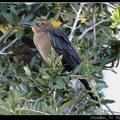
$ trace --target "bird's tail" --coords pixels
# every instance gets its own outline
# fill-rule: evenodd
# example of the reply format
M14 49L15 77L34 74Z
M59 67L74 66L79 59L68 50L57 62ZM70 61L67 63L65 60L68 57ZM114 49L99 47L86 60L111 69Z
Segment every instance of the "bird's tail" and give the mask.
M88 90L88 93L93 100L98 101L99 101L97 95L96 97L92 91L91 93L91 89L87 80L85 79L79 79L84 86L85 86L86 90ZM95 104L99 107L101 106L99 104Z

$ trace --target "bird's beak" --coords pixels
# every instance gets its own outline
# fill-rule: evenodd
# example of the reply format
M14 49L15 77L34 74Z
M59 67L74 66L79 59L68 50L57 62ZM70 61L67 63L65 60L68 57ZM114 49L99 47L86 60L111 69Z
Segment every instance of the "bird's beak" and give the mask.
M23 25L34 26L36 26L36 24L32 22L25 22L21 24Z

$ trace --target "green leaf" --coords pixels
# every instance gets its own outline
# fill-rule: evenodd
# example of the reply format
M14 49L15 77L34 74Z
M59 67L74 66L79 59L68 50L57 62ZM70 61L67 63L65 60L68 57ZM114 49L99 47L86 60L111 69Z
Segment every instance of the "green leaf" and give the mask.
M17 79L21 79L24 83L25 82L29 81L28 77L24 75L23 77L23 75L19 75L18 77L18 75L14 75Z
M41 77L44 79L47 80L53 80L53 78L51 76L47 75Z
M14 25L15 22L14 21L12 14L6 12L2 12L3 17L11 24Z
M49 2L49 3L46 4L50 7L53 6L52 3Z
M94 10L93 15L94 16L98 14L98 9L99 11L100 7L98 7Z
M55 61L55 65L56 65L61 61L63 56L61 55L62 56L58 56Z
M31 20L33 18L33 14L31 14L29 15L22 20L21 19L21 23L27 22Z
M120 25L120 21L116 24Z
M45 80L44 80L40 78L38 78L37 81L38 81L40 85L47 86L48 85Z
M68 107L72 105L77 103L77 100L73 99L75 100L71 100L65 103L60 107L59 106L59 110L63 110Z
M105 89L105 85L99 85L101 86L97 87L97 91L101 91L104 87Z
M117 26L112 25L108 27L110 27L111 28L113 29Z
M92 100L94 99L90 99L88 100L92 103L98 104L98 101Z
M75 14L71 12L67 12L65 13L61 13L71 18L75 18Z
M31 72L27 66L22 67L24 68L25 72L29 78L30 76L31 78L32 73L31 75Z
M101 80L96 80L97 83L107 83L105 81Z
M58 89L62 89L65 88L65 84L61 77L58 76L56 79L56 86Z
M6 108L2 106L0 106L0 114L3 115L9 115L14 113L11 112Z
M15 110L15 103L14 98L11 102L10 106L12 110Z
M2 3L1 5L0 3L0 12L6 12L7 4Z
M117 21L119 18L119 10L118 9L115 11L114 12L113 14L115 18Z
M51 50L52 51L50 55L50 57L55 58L55 52L52 47Z
M13 19L14 17L14 22L15 24L19 24L20 19L18 15L14 13L12 13Z
M24 31L22 30L17 32L16 33L16 38L20 38L19 39L24 36Z
M100 102L103 104L109 104L107 103L111 104L115 102L114 100L105 99Z
M31 61L30 64L30 66L31 68L34 64L36 60L36 56L34 56Z
M112 16L110 16L111 19L115 22L116 22L116 19Z
M26 10L29 11L30 11L32 7L30 6L32 5L26 5Z
M20 23L24 23L23 22L25 18L25 14L23 14L21 18Z
M80 74L84 72L85 68L85 66L84 62L82 63L75 68L73 72L73 74L75 74L80 73Z
M116 58L113 57L111 58L108 56L104 58L101 64L101 66L103 66L111 62Z

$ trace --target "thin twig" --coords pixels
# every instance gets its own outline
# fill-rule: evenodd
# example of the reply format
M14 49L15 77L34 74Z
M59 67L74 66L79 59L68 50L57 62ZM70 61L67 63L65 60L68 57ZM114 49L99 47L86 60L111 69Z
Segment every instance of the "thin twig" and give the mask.
M70 4L74 12L77 14L77 12L75 8L74 8L72 4Z
M79 101L80 97L81 97L83 92L85 91L85 87L83 86L82 85L82 90L80 92L77 97L77 101Z
M56 95L56 87L55 90L53 92L53 96L55 99Z
M49 16L51 12L48 12L46 16L46 19L48 19L48 15Z
M71 41L74 35L78 21L79 21L79 16L81 12L83 7L84 7L84 3L81 3L79 7L79 10L77 11L74 23L71 29L71 32L69 36L69 40Z
M81 24L80 25L76 27L76 29L80 28Z
M16 98L15 101L18 101L23 100L29 102L35 102L37 100L29 99L31 100L24 98Z
M93 41L94 48L96 45L96 41L97 43L96 38L96 26L95 28L96 19L94 15L93 20L93 24L94 26L93 31L94 43Z
M104 2L100 4L104 4L114 9L118 8L117 7L107 2Z
M33 13L36 13L43 5L40 6L40 5L36 7L33 11Z
M120 112L114 111L113 112L120 115Z
M106 20L102 20L94 25L86 29L78 38L78 40L81 40L84 36L84 35L95 27L105 22L108 22L112 20L109 19L104 19Z
M1 52L0 51L0 55L4 55L13 54L13 52L11 51L7 53Z
M112 115L114 115L113 111L109 108L109 106L105 104L106 107Z
M22 108L16 108L16 110L23 111L30 111L38 113L45 115L51 115L49 114L41 111L37 111L32 109L24 108L26 109Z
M65 24L64 27L67 27L71 29L72 27Z
M101 9L102 21L104 19L103 10L103 4L101 4Z
M67 75L73 78L79 78L84 79L88 76L82 75Z
M8 28L7 32L0 37L0 42L9 34L15 29L13 28L9 29Z
M77 103L85 90L85 88L86 87L82 86L82 89L78 95L76 99L77 101ZM66 114L67 115L69 115L75 107L77 105L75 104L71 106L71 107Z
M93 20L93 26L94 24L93 33L93 39L94 37L93 45L95 49L97 43L96 36L96 29L95 25L96 21L96 17L94 15ZM96 56L94 56L94 60L96 60Z
M11 42L5 47L0 51L0 53L2 53L7 49L13 45L18 39L17 37L16 39L15 39Z

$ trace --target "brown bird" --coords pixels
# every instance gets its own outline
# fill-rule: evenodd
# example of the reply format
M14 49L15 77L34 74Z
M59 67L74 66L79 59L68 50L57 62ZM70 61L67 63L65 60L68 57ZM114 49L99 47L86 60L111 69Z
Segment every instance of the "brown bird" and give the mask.
M33 51L34 50L31 50L29 46L23 43L21 45L17 46L14 47L13 53L13 57L14 61L18 62L16 63L23 61L25 63L29 64L33 56L34 56L39 52L37 50Z
M43 58L47 63L49 63L48 59L48 55L51 54L51 48L55 51L55 55L56 57L60 55L62 55L63 56L62 61L63 65L65 69L65 70L70 71L74 70L82 61L80 57L73 46L72 45L67 36L59 30L54 28L53 27L51 23L48 20L44 19L38 18L33 21L34 22L27 22L22 24L24 25L28 25L32 27L32 31L34 32L34 36L33 40L36 47ZM87 80L83 79L79 79L85 87L85 88L90 91L88 92L92 99L98 101L98 98L92 94L91 89ZM97 105L99 106L98 103Z

